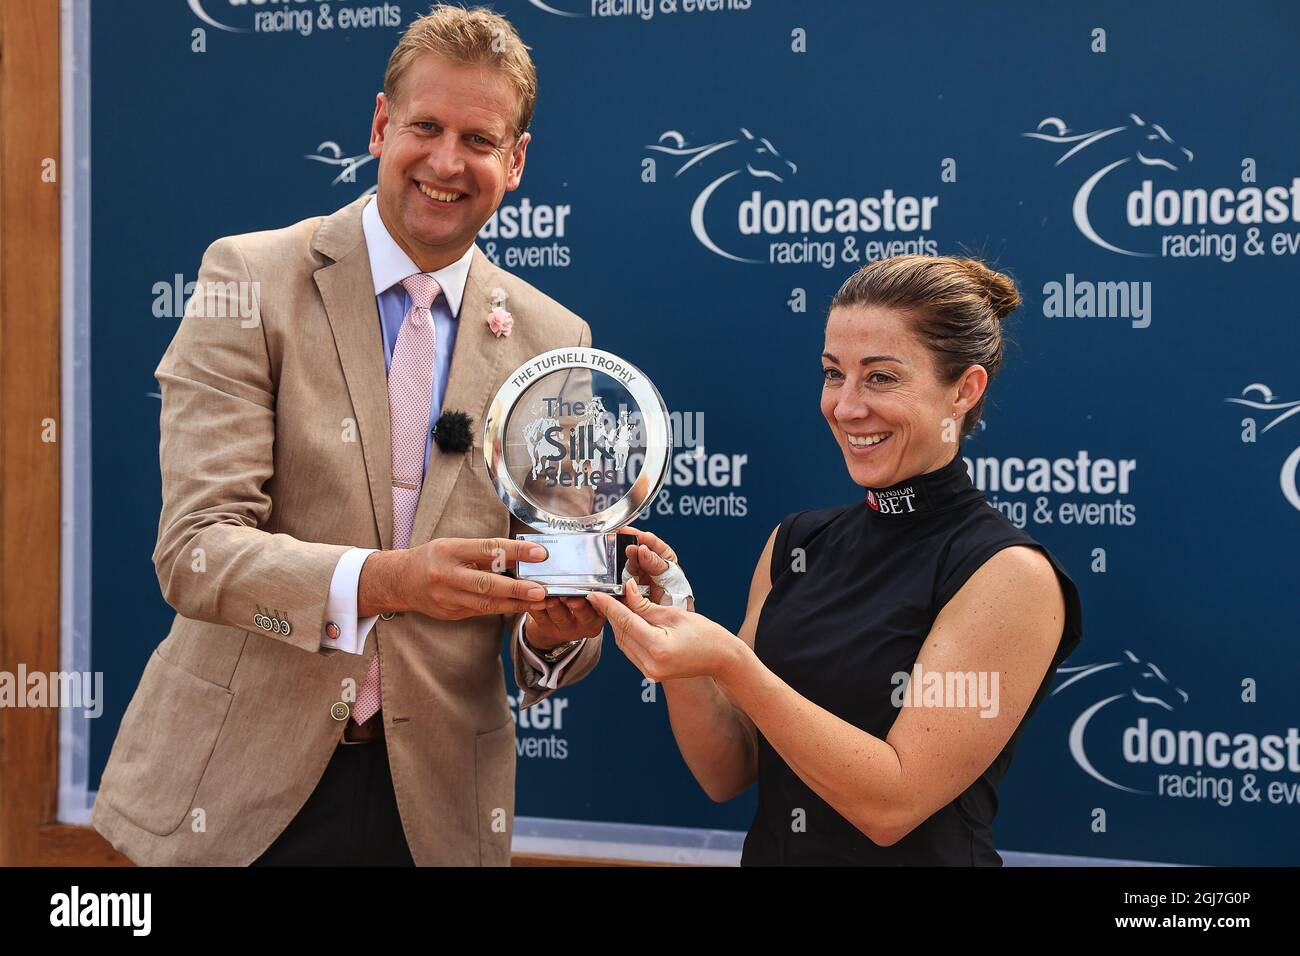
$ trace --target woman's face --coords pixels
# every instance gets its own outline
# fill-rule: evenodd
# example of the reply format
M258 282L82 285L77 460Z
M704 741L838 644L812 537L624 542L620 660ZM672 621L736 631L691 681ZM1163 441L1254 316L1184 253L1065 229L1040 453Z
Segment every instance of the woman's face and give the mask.
M931 352L915 334L904 313L889 308L852 306L831 310L825 332L821 410L839 444L851 477L861 487L882 488L941 467L953 458L964 414L975 404L987 384L987 374L980 365L969 366L956 383L945 385L938 377Z

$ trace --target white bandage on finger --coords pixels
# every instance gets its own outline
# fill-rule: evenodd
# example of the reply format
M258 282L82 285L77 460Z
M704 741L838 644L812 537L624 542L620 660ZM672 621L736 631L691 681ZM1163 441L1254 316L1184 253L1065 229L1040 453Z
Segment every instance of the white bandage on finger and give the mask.
M652 576L652 580L664 590L666 600L662 604L687 609L687 599L693 597L693 592L690 585L679 564L670 561L666 570L660 574ZM624 582L635 580L625 566L622 578Z

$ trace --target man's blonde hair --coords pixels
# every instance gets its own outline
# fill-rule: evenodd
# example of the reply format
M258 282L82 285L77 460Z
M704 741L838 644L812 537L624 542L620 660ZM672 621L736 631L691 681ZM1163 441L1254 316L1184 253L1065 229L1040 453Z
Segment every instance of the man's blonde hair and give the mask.
M526 46L508 20L485 7L465 8L444 3L434 6L428 14L416 19L402 36L390 57L384 77L384 92L390 102L396 102L402 78L416 58L431 53L460 64L485 64L501 71L518 94L519 104L515 133L516 138L527 130L535 107L537 88L536 69Z

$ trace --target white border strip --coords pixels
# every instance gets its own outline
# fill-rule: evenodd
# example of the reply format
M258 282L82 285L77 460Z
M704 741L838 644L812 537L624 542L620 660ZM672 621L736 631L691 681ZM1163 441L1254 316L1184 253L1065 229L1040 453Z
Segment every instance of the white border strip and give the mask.
M90 25L89 0L60 0L61 155L59 160L61 213L61 400L60 671L89 674L91 662L90 623L91 466L90 413ZM88 791L90 724L83 708L64 707L60 708L57 818L64 823L88 824L93 797Z
M745 832L522 817L517 817L511 850L515 853L551 855L593 860L616 860L635 863L723 866L739 866ZM1177 864L999 850L1005 866L1026 867L1163 867Z
M516 817L512 846L512 852L564 856L585 859L605 859L645 863L664 863L686 865L738 866L745 833L731 831L524 817Z

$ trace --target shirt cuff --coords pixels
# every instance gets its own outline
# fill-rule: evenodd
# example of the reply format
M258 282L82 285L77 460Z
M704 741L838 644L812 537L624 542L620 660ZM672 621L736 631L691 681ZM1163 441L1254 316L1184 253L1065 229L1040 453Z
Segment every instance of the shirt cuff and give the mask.
M349 548L339 559L332 577L321 641L322 649L340 650L355 654L363 653L366 638L377 619L377 615L358 619L358 598L359 578L363 564L374 549Z
M582 639L562 657L555 662L548 664L532 649L524 639L524 625L527 619L527 614L520 614L515 627L514 640L516 640L529 668L538 673L538 679L532 686L538 688L557 689L565 669L577 656L585 646L586 638Z

